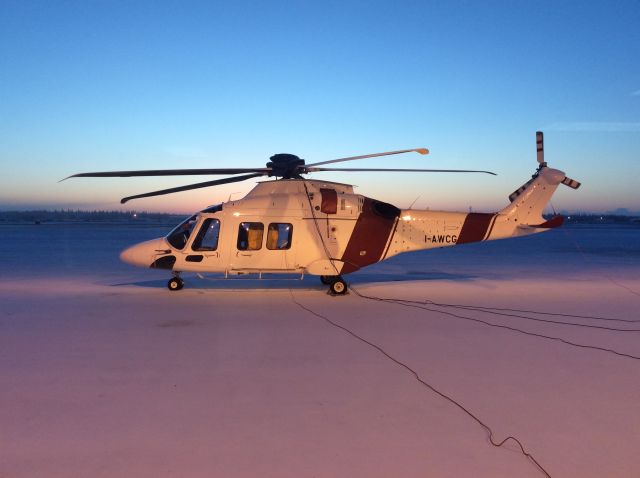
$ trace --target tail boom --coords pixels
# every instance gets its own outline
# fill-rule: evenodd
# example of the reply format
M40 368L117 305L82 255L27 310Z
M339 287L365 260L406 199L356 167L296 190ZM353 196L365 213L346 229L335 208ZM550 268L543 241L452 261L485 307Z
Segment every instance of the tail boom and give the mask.
M382 260L397 254L413 250L436 248L468 243L522 236L545 231L560 226L563 222L562 216L556 216L549 220L544 219L542 213L559 184L566 178L565 174L561 171L542 166L531 180L527 182L508 206L496 213L474 213L431 211L402 210L398 222L389 244L388 249Z
M543 132L536 132L538 168L532 178L515 191L509 196L510 204L496 213L473 213L402 210L397 221L397 226L391 236L387 250L381 260L399 253L413 250L424 249L528 235L545 231L562 225L564 218L558 215L548 220L544 219L543 212L560 183L574 189L580 188L580 183L568 177L560 170L549 168L544 158Z

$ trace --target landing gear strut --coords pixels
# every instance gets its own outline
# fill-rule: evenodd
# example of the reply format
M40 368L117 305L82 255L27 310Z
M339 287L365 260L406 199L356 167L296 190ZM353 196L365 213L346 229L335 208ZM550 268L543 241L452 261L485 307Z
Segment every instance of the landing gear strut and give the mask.
M184 286L184 281L180 278L178 274L176 273L173 278L172 278L168 281L167 286L170 291L176 291L181 290Z
M333 295L342 295L346 294L348 287L346 281L340 276L321 276L320 279L322 283L329 286L329 293Z

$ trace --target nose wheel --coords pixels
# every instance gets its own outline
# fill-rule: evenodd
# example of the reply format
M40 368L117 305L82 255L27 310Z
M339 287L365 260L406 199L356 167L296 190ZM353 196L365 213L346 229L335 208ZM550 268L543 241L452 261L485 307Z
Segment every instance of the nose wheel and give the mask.
M181 290L184 286L184 282L180 277L176 276L169 280L167 286L170 291L176 291Z

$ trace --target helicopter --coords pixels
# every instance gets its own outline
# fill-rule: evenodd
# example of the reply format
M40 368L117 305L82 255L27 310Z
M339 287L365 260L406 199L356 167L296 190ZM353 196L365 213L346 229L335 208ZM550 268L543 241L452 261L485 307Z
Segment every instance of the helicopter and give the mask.
M453 212L405 209L355 193L352 185L304 178L304 174L328 171L359 172L443 172L496 174L489 171L468 170L337 168L325 165L355 160L414 152L425 155L429 150L419 148L347 157L309 164L294 154L274 154L264 168L221 168L97 172L76 174L64 179L83 177L126 177L192 175L226 175L230 177L151 192L123 198L121 202L241 181L265 176L277 179L259 182L245 197L210 206L188 217L164 237L136 244L121 252L121 261L137 266L170 271L172 275L167 284L168 290L177 291L184 287L183 272L206 273L223 273L225 278L243 274L282 274L317 275L333 295L344 295L349 287L342 276L405 252L522 236L543 232L561 225L564 219L559 214L546 221L541 214L560 183L576 190L581 184L566 176L564 172L548 167L544 159L543 132L536 133L538 167L532 177L509 196L509 205L494 213Z

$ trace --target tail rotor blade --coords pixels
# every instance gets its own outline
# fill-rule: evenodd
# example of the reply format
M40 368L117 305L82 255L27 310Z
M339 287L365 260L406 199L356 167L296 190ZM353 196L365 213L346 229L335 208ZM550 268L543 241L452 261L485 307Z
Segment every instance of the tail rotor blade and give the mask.
M578 189L581 185L581 183L577 181L565 176L561 183L573 189Z
M539 131L536 134L537 155L537 159L538 163L542 165L546 165L545 161L544 160L544 145L543 132Z

